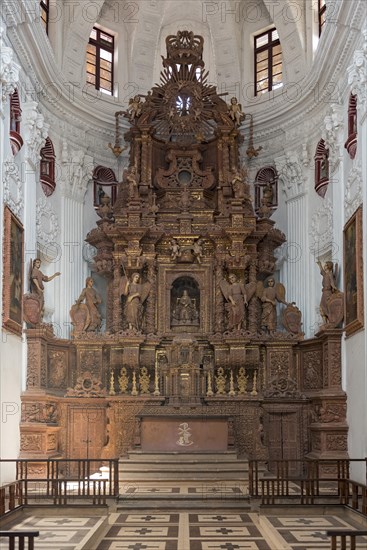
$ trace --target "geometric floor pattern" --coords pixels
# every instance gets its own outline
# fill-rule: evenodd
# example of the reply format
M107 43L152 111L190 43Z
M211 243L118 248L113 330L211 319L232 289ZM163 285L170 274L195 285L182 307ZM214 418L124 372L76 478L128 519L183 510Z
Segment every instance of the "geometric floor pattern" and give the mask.
M40 536L35 541L35 550L320 550L330 548L330 541L324 533L330 529L361 529L361 525L339 516L310 514L306 516L264 515L258 513L197 511L146 511L135 513L114 512L109 514L104 536L100 541L92 544L89 542L94 532L106 522L106 517L94 516L78 517L78 511L74 509L70 516L65 518L59 508L58 515L43 517L30 516L10 525L5 529L35 529L40 531ZM361 537L357 544L358 549L367 549L367 537ZM0 549L6 548L5 540L0 538Z
M150 513L143 514L115 514L109 520L113 523L96 550L294 550L318 550L330 548L330 541L324 533L329 529L343 529L358 528L349 522L335 516L321 516L293 517L263 516L256 513L182 513ZM367 548L367 538L363 537L358 543L358 548Z

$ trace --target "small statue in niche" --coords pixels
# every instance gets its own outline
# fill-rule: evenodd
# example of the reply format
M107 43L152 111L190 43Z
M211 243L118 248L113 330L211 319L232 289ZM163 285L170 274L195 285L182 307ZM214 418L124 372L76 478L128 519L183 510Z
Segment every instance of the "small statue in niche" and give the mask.
M137 95L133 97L135 98L130 98L128 107L127 108L129 115L130 122L134 122L135 119L140 117L142 110L143 103L141 101L141 97Z
M74 307L79 308L84 305L86 314L84 324L82 330L87 331L95 331L101 328L102 319L100 313L97 306L102 302L101 298L97 291L93 287L94 282L92 277L87 277L86 281L85 286L76 302ZM81 303L85 300L85 304Z
M344 315L343 292L339 291L336 285L338 274L338 264L334 265L332 261L326 261L323 267L319 260L318 265L320 269L320 273L322 276L322 294L320 304L320 313L325 325L336 327L342 320Z
M228 110L230 118L232 119L235 124L235 126L240 126L240 125L243 119L244 121L245 115L242 111L242 107L240 103L238 103L238 101L236 97L232 97L230 101L230 105L228 106Z
M124 313L126 321L130 330L140 331L142 327L143 315L143 305L149 294L151 286L150 282L140 283L140 273L133 273L131 280L125 276L121 277L120 282L120 294L126 296L126 300L125 304Z
M267 286L265 288L262 281L258 282L256 290L258 298L262 301L262 306L261 327L266 330L271 334L275 332L277 325L276 302L282 303L288 306L289 304L285 300L285 289L284 285L280 283L275 283L274 277L269 277L266 282Z
M234 273L230 273L228 277L228 282L224 278L220 283L220 287L223 294L228 303L228 330L240 330L245 317L245 308L248 304L248 301L252 296L254 292L254 285L250 283L246 286L241 282L238 281L237 277Z
M195 305L195 301L189 296L188 290L184 289L181 297L177 298L177 303L172 315L172 324L176 325L187 325L198 324L198 313Z
M171 259L171 260L175 260L181 256L180 246L179 245L176 239L171 239L170 243Z
M37 296L40 304L39 322L42 322L44 311L44 287L43 283L52 281L55 277L60 276L60 272L57 272L51 276L44 275L40 269L41 263L41 259L37 258L33 261L33 265L30 278L30 289L32 294Z
M131 166L125 173L125 178L128 184L128 195L130 200L139 198L138 181L137 174L137 170L135 166Z

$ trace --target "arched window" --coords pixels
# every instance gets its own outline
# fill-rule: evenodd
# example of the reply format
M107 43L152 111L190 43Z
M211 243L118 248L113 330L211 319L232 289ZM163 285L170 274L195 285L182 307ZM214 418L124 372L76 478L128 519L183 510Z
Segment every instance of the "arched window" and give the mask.
M102 166L97 166L93 172L93 176L94 188L93 194L94 206L97 208L100 204L100 199L104 192L109 195L111 200L111 206L113 206L116 200L117 192L117 185L118 183L114 172L112 169Z
M322 138L318 143L314 159L315 161L315 191L323 198L327 190L327 187L329 183L329 153L326 148L325 143Z
M351 93L349 98L348 115L348 137L345 146L348 152L351 159L355 158L357 147L357 96Z
M49 14L49 0L41 0L40 3L40 12L41 20L47 34L48 34Z
M255 88L255 96L278 88L282 86L282 50L277 30L273 28L254 37L254 48Z
M255 180L255 211L258 211L262 203L262 199L264 198L264 192L269 203L268 206L275 207L278 205L278 176L277 172L275 168L271 166L267 166L260 169L257 174Z
M20 133L21 112L19 96L17 88L10 97L10 139L13 155L17 154L23 145L23 140Z
M114 36L103 31L97 28L93 28L92 32L91 32L87 49L87 82L92 85L98 90L109 95L113 95L113 78L114 56Z
M319 36L321 36L321 32L322 32L326 19L326 10L327 8L326 4L326 0L318 0L318 14L319 32Z
M55 176L55 157L54 148L52 142L48 136L44 146L40 152L41 161L40 159L40 180L44 194L48 197L53 193L56 187Z

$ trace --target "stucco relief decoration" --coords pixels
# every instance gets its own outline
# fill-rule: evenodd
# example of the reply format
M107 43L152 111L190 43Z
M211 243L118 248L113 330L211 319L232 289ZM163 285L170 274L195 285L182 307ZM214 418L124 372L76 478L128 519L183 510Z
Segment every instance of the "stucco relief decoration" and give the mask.
M362 170L360 160L357 165L353 167L351 171L347 180L346 185L344 197L345 201L345 219L349 219L352 215L362 203Z
M23 186L18 167L14 162L12 158L8 158L4 163L3 189L4 191L4 203L8 204L13 213L20 218L24 207Z
M310 235L310 251L317 257L330 251L332 247L332 218L333 220L332 205L330 199L325 199L318 211L312 216Z
M342 144L338 136L343 127L343 119L342 106L333 103L324 119L324 128L321 135L325 143L325 147L329 150L329 158L331 171L335 170L341 157L341 148Z
M283 156L275 159L276 168L279 176L279 180L281 188L286 196L286 201L295 198L304 193L305 187L305 177L303 173L303 166L300 160L299 154L294 151L292 152L288 152Z
M321 389L322 385L322 353L318 349L313 351L309 351L304 354L304 364L303 368L304 374L303 381L304 389Z
M61 159L62 163L62 176L63 190L65 194L79 201L83 200L86 192L88 183L92 178L94 168L93 163L93 158L85 153L82 149L77 149L73 148L72 152L70 153L67 141L64 138L63 142Z
M37 239L41 244L46 245L53 243L57 240L60 232L60 229L57 216L50 204L45 198L46 197L41 197L36 204L36 225Z
M30 101L23 104L22 113L23 126L25 131L26 158L33 164L34 168L40 159L40 151L48 135L49 125L45 123L44 116L39 111L37 102Z
M348 75L348 84L350 85L352 94L357 95L358 101L357 106L357 110L361 110L361 107L366 108L367 100L367 29L363 29L364 42L361 50L356 50L353 59L353 64L347 69Z
M6 100L7 96L13 93L19 80L19 74L20 66L13 61L13 52L12 48L5 46L3 36L5 33L4 29L0 26L0 89L1 87L0 96L0 111L2 111L2 105Z

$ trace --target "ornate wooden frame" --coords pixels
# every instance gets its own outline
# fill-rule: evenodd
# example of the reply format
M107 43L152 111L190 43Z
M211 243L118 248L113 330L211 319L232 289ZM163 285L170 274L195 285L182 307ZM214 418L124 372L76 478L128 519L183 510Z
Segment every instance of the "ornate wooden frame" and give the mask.
M362 242L363 238L362 227L362 206L360 206L344 226L343 235L344 255L344 285L345 307L345 329L347 337L364 327L363 281L363 275Z
M4 220L3 267L3 327L8 330L18 335L22 335L23 309L22 304L24 280L23 273L24 241L23 232L24 232L23 225L13 213L8 206L4 206Z

